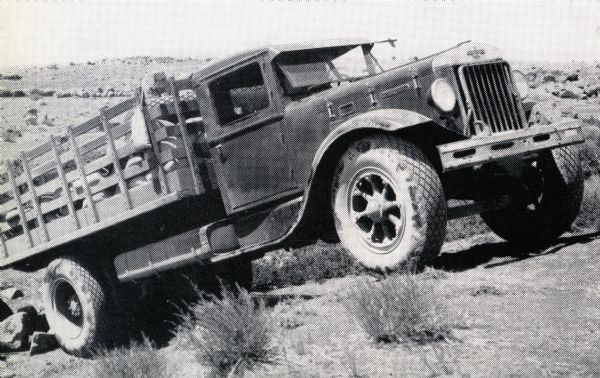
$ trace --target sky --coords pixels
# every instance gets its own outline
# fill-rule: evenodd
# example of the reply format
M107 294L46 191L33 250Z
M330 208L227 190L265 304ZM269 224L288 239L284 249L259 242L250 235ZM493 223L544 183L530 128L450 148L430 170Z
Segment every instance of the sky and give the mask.
M473 40L498 46L507 58L516 60L585 61L600 60L600 0L548 2L446 1L367 2L349 1L244 1L240 2L136 1L22 1L0 0L0 66L27 65L41 65L143 55L185 57L211 57L269 44L333 38L362 37L382 39L397 38L397 55L401 57L420 56L446 48L465 40Z

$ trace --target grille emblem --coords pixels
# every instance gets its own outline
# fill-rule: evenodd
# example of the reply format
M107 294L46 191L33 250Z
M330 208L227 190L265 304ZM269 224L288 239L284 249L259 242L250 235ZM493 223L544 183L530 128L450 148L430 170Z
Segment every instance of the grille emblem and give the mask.
M466 54L470 56L474 59L477 60L483 56L484 54L485 56L485 50L480 48L474 47L473 48L466 53Z

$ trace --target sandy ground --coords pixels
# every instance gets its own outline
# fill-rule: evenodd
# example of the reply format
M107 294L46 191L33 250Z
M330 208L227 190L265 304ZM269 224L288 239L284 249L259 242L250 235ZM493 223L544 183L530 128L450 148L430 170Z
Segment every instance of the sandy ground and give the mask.
M540 253L518 257L521 251L514 250L491 234L446 245L438 266L446 272L433 281L452 310L467 314L467 329L456 330L457 341L424 346L379 345L370 340L348 313L344 305L357 282L374 278L367 276L353 276L275 290L269 294L274 296L294 294L308 299L291 299L277 304L273 310L281 326L275 342L280 358L279 363L259 369L247 375L253 377L391 377L447 375L481 377L503 376L520 377L569 376L600 376L600 288L598 281L600 270L600 233L565 236L554 246ZM25 353L11 354L0 364L1 377L81 377L93 361L71 357L59 350L30 358ZM208 369L195 360L193 351L177 346L174 340L170 346L160 349L177 367L181 377L199 377L208 375Z

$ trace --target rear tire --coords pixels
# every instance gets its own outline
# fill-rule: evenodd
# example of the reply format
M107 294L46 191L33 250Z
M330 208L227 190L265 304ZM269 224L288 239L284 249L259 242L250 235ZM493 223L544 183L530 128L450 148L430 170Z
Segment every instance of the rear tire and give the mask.
M481 214L484 221L497 235L512 243L529 248L540 248L549 244L569 229L577 216L582 202L584 185L584 178L577 148L571 146L555 149L545 154L523 173L523 189L512 194L512 201L509 207Z
M446 200L438 173L420 149L411 143L390 135L374 135L360 140L352 144L339 161L332 183L332 204L335 226L341 242L359 262L369 268L381 270L389 270L405 264L410 269L420 269L431 262L439 253L445 237L447 217Z
M89 356L106 341L108 333L109 316L108 312L107 293L94 272L72 257L64 257L55 260L46 268L42 289L45 312L51 331L55 333L59 344L67 353L85 357Z

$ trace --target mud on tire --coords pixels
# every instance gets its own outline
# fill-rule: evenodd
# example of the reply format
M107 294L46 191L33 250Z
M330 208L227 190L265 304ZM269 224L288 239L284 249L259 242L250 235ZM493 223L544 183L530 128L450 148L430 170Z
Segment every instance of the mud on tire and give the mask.
M390 135L381 134L367 137L353 143L339 161L332 182L331 197L335 226L342 243L365 267L382 270L394 269L400 265L420 269L431 262L439 253L445 237L447 217L446 200L438 173L420 149L412 143Z
M78 356L88 356L107 341L109 317L107 293L95 273L73 257L62 257L51 262L45 272L42 290L44 306L47 320L51 330L55 334L60 345L66 352Z

